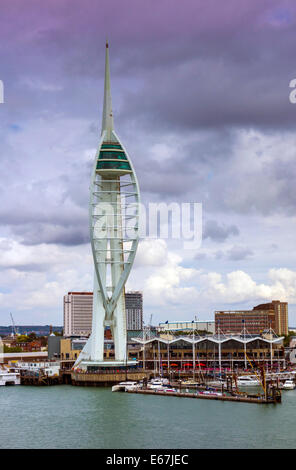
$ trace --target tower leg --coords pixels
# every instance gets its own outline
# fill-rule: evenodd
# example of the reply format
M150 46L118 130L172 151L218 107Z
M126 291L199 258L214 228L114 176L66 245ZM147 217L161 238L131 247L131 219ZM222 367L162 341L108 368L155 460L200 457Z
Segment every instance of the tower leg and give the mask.
M101 297L98 283L96 273L94 279L94 284L93 307L92 327L91 344L91 360L98 361L104 361L104 329L105 311Z
M113 314L114 322L113 330L114 338L115 355L115 359L119 361L127 361L127 340L126 323L125 302L124 298L124 294L122 293L118 300L117 306Z

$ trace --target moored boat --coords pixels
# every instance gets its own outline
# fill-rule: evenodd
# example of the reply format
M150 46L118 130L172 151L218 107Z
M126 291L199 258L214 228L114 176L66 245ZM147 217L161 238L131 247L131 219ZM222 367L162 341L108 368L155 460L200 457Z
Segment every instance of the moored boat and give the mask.
M124 382L120 382L120 383L113 386L112 387L112 392L121 391L133 390L139 387L139 384L136 382L131 381L128 381Z
M158 378L154 378L156 379L152 379L147 385L147 388L153 390L162 390L168 386L169 384L169 383L168 379Z
M292 390L296 388L295 384L293 380L286 380L282 386L282 389L287 390Z
M246 375L245 376L241 376L237 378L237 385L240 386L244 387L245 386L260 386L260 381L255 377L254 377Z

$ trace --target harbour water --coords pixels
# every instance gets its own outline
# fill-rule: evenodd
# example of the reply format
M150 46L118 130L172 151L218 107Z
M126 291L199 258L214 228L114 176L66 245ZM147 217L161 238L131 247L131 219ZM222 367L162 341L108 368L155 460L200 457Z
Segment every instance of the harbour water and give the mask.
M187 398L139 395L123 393L112 393L110 388L93 388L62 385L47 387L21 386L0 387L0 407L1 413L0 448L47 448L56 449L79 448L112 449L140 449L144 448L159 449L199 449L226 448L249 449L296 448L295 422L296 418L296 390L283 392L281 404L269 405L198 400Z

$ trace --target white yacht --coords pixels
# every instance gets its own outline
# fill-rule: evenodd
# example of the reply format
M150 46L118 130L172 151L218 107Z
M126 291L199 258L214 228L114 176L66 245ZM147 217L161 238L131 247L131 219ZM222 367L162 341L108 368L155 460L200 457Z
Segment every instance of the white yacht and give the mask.
M7 370L3 369L0 369L0 386L11 385L20 385L20 375L19 371L14 370L14 371Z
M295 384L293 380L286 380L283 385L282 388L282 389L287 390L291 390L295 389Z
M163 390L164 388L168 388L165 386L169 385L169 383L168 379L158 378L154 378L156 379L152 379L147 385L147 388L151 390Z
M131 381L128 381L124 382L120 382L120 383L113 386L112 387L112 392L121 391L133 390L139 387L139 384L136 382Z
M217 391L212 391L206 390L204 391L199 391L198 394L201 395L217 396L222 396L222 393Z
M223 386L221 385L226 386L227 384L227 382L225 380L219 379L215 379L217 380L213 380L209 382L208 383L209 386L217 387L221 386L219 387Z
M260 385L260 381L255 377L245 375L247 376L241 376L237 378L237 385L240 386L258 386Z

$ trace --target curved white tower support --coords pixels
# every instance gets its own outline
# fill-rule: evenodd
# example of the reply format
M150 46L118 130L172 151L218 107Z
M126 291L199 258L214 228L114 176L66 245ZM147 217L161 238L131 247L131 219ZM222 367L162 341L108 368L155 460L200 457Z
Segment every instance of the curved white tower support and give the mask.
M96 155L91 179L89 213L90 235L94 264L94 286L92 332L89 339L73 367L95 365L110 366L127 364L127 344L125 298L125 284L133 264L139 239L138 232L140 199L138 183L134 169L127 153L114 130L110 86L109 55L109 47L106 43L105 85L104 90L104 102L101 139ZM114 340L115 356L115 362L104 361L104 331L106 326L110 326Z

